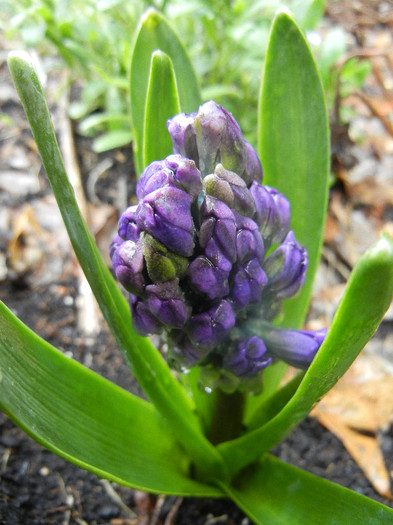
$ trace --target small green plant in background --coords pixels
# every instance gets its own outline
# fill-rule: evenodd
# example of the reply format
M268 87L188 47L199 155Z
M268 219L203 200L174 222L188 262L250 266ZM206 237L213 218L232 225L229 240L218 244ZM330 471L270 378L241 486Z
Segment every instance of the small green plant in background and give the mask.
M149 401L143 401L66 357L28 329L1 303L0 310L0 407L26 432L44 446L81 467L118 483L155 493L205 497L230 497L256 524L387 523L393 520L393 510L354 492L282 462L268 453L308 414L318 400L339 380L375 331L393 298L393 240L386 234L364 254L355 267L326 338L320 337L305 370L281 387L285 363L262 350L239 343L239 337L265 340L268 353L283 335L290 354L302 354L306 344L296 345L296 335L304 324L321 249L327 202L329 170L329 130L322 83L310 50L301 30L285 10L275 16L269 35L259 95L256 149L263 164L265 190L261 189L262 173L256 151L244 142L233 118L213 102L203 103L192 66L182 44L163 16L151 9L142 17L132 50L129 91L137 172L143 172L138 189L139 205L119 222L119 237L113 245L115 275L141 298L131 297L132 321L129 306L102 258L78 208L62 162L42 88L28 56L15 52L9 59L10 69L76 254L108 324L130 368ZM264 258L257 248L261 234L266 245L274 240L263 267L268 278L261 305L253 299L251 323L242 286L244 256L239 253L254 251L260 262ZM217 301L207 312L195 310L196 287L212 293L199 278L201 266L188 273L190 289L183 273L201 256L212 258L208 270L230 271L230 277L221 279L226 315L220 315ZM291 235L285 252L275 232L286 222L287 211L275 219L271 238L262 221L264 206L259 207L261 227L256 226L259 197L248 198L252 191L272 199L283 193L291 206ZM162 355L141 332L154 332L159 320L181 362L188 355L187 369L177 366L176 376ZM236 241L237 256L219 252L230 247L219 239L218 222L231 243L234 220L248 241ZM208 364L209 376L209 393L198 386ZM256 376L264 381L262 391L242 380ZM176 179L171 138L177 161L187 166ZM188 223L190 212L198 218L199 238ZM263 285L263 275L247 266L248 275ZM223 113L231 123L231 133L222 124ZM180 313L191 323L179 329ZM244 368L239 356L246 356L253 364ZM181 278L182 294L171 285ZM307 276L303 284L303 266L307 254ZM208 209L206 198L220 200ZM241 374L241 383L225 381ZM214 361L204 361L206 350ZM176 324L167 314L168 303ZM231 307L236 317L229 323ZM300 294L287 300L297 288ZM276 210L288 210L283 203ZM195 160L183 158L186 152Z
M134 139L130 125L128 96L129 64L130 49L138 30L138 21L145 8L152 7L162 11L177 31L192 60L204 100L213 99L238 116L239 123L247 140L255 144L257 124L257 106L260 77L256 72L260 70L266 52L269 30L274 14L279 7L286 6L294 13L295 19L303 31L311 34L321 24L326 0L254 0L250 2L239 0L233 2L197 0L190 1L170 0L159 2L131 2L127 0L80 0L76 1L30 0L2 0L2 26L7 36L18 35L27 47L37 48L48 54L54 49L62 58L69 71L70 79L77 82L81 90L80 96L71 104L70 116L80 121L79 130L81 134L96 137L91 147L98 152L128 144ZM329 29L324 39L320 39L311 46L320 69L329 109L334 107L338 81L343 77L345 85L342 95L360 86L369 71L368 61L345 63L341 77L338 65L346 51L345 35L341 29Z

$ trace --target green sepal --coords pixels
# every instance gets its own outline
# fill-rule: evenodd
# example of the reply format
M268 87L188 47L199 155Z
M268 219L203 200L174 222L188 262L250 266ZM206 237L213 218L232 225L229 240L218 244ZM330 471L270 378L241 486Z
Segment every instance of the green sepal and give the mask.
M182 278L186 273L189 263L188 259L172 252L167 249L167 247L158 241L148 233L144 232L141 236L143 240L143 252L149 277L153 283L165 282L177 278Z

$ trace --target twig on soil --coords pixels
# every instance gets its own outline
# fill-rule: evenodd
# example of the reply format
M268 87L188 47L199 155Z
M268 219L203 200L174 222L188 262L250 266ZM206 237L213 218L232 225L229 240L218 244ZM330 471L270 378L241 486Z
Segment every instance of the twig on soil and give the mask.
M129 516L133 518L137 518L137 514L130 508L127 506L121 498L119 494L115 491L112 485L108 480L102 479L100 482L104 488L109 497Z
M165 501L165 496L161 495L157 498L157 499L149 525L157 525L162 507Z
M184 498L178 497L169 511L165 520L164 525L174 525L177 514L181 504L182 504Z
M2 475L6 470L9 458L10 458L11 452L11 448L6 448L2 457L1 462L0 471L0 475Z

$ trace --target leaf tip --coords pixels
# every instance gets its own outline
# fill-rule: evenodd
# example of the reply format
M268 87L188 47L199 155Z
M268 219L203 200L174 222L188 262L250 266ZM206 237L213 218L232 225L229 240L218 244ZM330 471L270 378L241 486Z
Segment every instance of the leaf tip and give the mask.
M151 7L145 12L145 13L142 17L141 22L141 26L144 26L151 30L155 29L159 24L161 22L162 16L155 8Z
M26 65L31 68L33 68L33 61L31 56L26 51L20 50L12 50L8 55L7 62L12 75L14 74L16 68Z

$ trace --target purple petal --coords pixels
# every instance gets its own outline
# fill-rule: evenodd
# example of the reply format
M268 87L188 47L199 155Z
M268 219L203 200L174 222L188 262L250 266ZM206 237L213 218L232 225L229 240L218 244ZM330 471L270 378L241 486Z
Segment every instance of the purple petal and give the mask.
M141 300L131 294L130 297L130 305L132 320L132 324L134 329L139 335L146 336L159 333L162 331L163 327L162 323L152 314L146 304Z
M325 338L327 330L324 329L316 331L272 329L269 333L264 334L264 339L270 354L278 358L295 367L304 369L308 368Z
M187 327L187 331L190 339L193 344L200 345L207 348L212 348L223 341L235 324L235 317L231 306L228 301L222 300L205 312L193 315L189 321Z
M139 236L139 231L136 224L136 215L137 205L133 205L135 206L131 206L125 210L120 217L118 225L118 234L122 239L126 240L130 240L136 242Z
M272 361L271 357L266 356L267 349L263 340L256 336L252 336L251 338L241 340L236 349L228 352L224 358L223 367L239 377L244 378L254 377L259 371L267 367Z
M137 212L137 224L139 229L147 231L161 242L170 250L176 253L187 257L192 255L194 247L194 226L191 211L192 197L181 190L171 187L164 187L149 194L140 202Z
M144 266L143 249L140 242L124 241L117 249L114 253L112 259L112 264L116 277L126 290L139 295L143 292L145 284L145 279L143 273Z
M190 310L184 302L181 291L178 285L178 279L158 284L148 285L146 288L146 296L145 303L150 312L162 323L168 327L179 328L183 328L190 314Z
M197 293L205 294L212 300L226 296L229 292L229 281L228 283L229 272L217 267L205 256L199 256L193 260L189 266L188 271L191 286Z

